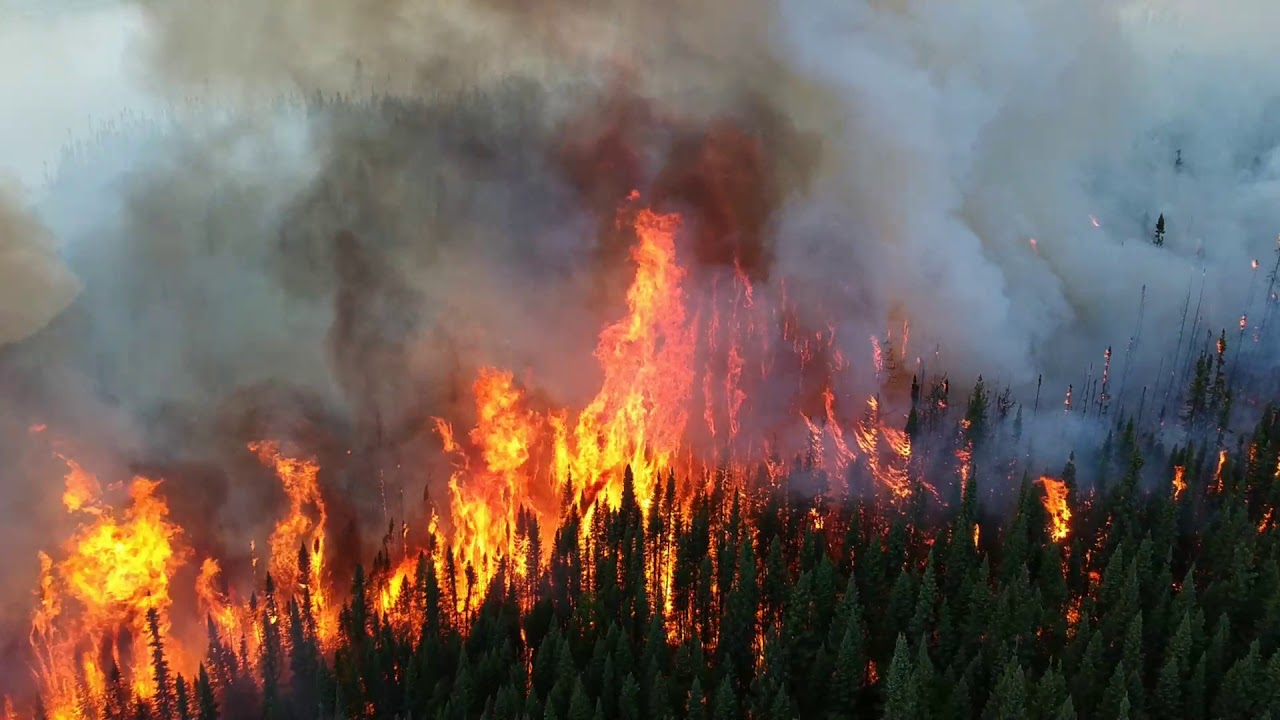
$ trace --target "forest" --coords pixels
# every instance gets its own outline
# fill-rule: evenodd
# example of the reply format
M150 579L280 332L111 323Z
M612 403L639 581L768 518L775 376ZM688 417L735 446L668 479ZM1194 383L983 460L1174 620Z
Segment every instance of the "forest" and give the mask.
M171 670L156 611L149 615L152 694L145 700L111 667L103 693L103 719L380 718L629 720L635 718L954 718L1011 719L1268 718L1280 703L1280 524L1272 516L1280 501L1280 410L1268 406L1230 448L1210 429L1202 440L1164 450L1130 418L1114 417L1102 447L1084 448L1050 476L1006 478L1003 471L1038 463L1021 434L1022 412L1010 413L979 382L960 413L947 412L945 381L925 397L913 383L909 434L954 428L989 459L940 498L917 486L906 502L889 503L814 494L823 481L811 458L797 458L781 477L734 484L721 474L681 503L674 473L646 507L638 501L628 467L620 504L581 508L567 489L551 548L541 548L536 518L521 512L524 558L504 559L486 588L474 587L475 571L457 566L451 547L429 547L410 558L413 574L395 587L393 569L404 560L399 538L389 531L380 554L354 571L331 644L321 644L310 587L282 597L269 574L249 603L256 622L239 637L227 637L209 617L207 651L196 672L186 677ZM1224 403L1205 379L1223 359L1204 354L1181 421L1192 422ZM298 577L311 578L312 552L304 544L297 553Z

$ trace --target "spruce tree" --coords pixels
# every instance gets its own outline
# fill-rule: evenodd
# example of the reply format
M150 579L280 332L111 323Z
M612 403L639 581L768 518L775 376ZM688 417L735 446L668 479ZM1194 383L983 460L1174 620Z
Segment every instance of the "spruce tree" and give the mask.
M168 662L165 656L164 645L159 625L159 614L157 609L153 607L148 609L146 614L149 636L149 645L151 649L153 679L156 684L156 689L154 699L157 720L174 720L175 701L173 688L169 674Z
M197 716L198 720L219 720L219 710L214 695L209 676L204 665L200 664L198 671L196 686L196 694Z
M1027 695L1025 675L1017 660L1016 655L1011 654L988 700L983 713L983 720L1024 720L1027 716Z
M177 674L174 686L175 715L178 720L193 720L191 709L191 699L186 680L181 674Z
M706 720L706 708L705 695L700 680L695 677L692 683L687 700L685 716L688 720Z
M885 702L881 720L914 720L917 716L919 704L915 684L911 681L914 668L909 647L905 635L899 632L885 684Z

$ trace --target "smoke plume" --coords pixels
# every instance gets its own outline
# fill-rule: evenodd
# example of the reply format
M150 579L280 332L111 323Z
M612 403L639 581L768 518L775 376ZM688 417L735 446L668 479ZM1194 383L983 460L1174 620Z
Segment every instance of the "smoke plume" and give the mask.
M47 229L14 199L12 189L0 188L0 346L19 341L37 332L72 303L80 290L79 281L58 256L56 246Z
M979 372L1028 401L1040 378L1055 397L1111 347L1147 374L1162 370L1180 326L1201 336L1261 312L1280 219L1280 101L1264 3L1242 0L1208 18L1191 3L1087 0L652 0L386 0L181 0L137 5L143 28L130 63L166 113L121 123L70 154L39 203L39 217L61 244L63 268L36 220L0 205L0 344L4 344L4 428L46 422L83 445L123 448L124 462L183 468L210 489L188 519L218 538L269 521L272 499L244 468L244 442L272 435L322 457L332 516L356 521L414 512L424 487L438 493L448 469L425 441L433 415L467 420L474 369L487 364L513 368L538 404L581 407L598 383L593 351L600 328L620 315L632 240L615 215L633 189L660 210L682 212L692 265L690 295L708 294L715 279L741 270L764 299L788 298L807 326L833 329L860 391L871 386L872 338L910 323L906 360L968 384ZM1151 243L1157 216L1169 223L1165 245ZM1269 370L1268 353L1245 356Z
M273 97L285 92L374 90L443 106L458 102L459 93L488 94L519 80L541 106L519 116L525 143L536 145L550 129L571 127L574 136L612 131L611 143L633 155L627 172L610 156L604 183L607 203L617 200L614 184L640 183L690 146L678 144L677 131L728 119L768 142L770 198L752 197L754 232L766 234L773 258L802 291L826 299L845 297L849 334L865 357L865 336L882 331L889 316L910 318L918 355L937 349L958 378L996 370L1006 382L1026 384L1042 371L1064 376L1132 335L1143 285L1147 285L1146 324L1166 331L1176 325L1187 287L1204 265L1214 326L1232 322L1248 299L1231 279L1247 276L1249 260L1268 253L1277 217L1265 206L1275 140L1266 120L1274 95L1258 65L1269 52L1259 37L1174 4L989 1L960 7L930 2L668 1L657 5L620 2L463 3L420 0L377 5L334 0L323 3L169 3L152 6L148 64L157 87L178 97L206 88L224 98ZM1148 243L1156 215L1167 210L1172 230L1163 250ZM503 106L488 122L510 131L514 122ZM1244 1L1234 16L1255 16L1261 7ZM725 175L758 171L726 165Z

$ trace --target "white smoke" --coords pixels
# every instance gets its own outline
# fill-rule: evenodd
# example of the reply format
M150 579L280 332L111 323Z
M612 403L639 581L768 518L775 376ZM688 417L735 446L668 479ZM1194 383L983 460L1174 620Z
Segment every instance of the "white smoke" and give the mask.
M778 44L801 70L834 89L844 103L843 123L820 202L797 204L795 216L821 211L835 230L814 238L832 262L843 247L846 267L873 267L855 278L870 283L883 311L899 303L907 309L918 351L928 354L937 343L957 377L996 371L1013 383L1035 382L1037 372L1080 373L1084 362L1099 362L1107 344L1122 352L1137 326L1141 289L1145 284L1146 359L1172 349L1149 341L1175 336L1189 283L1206 265L1206 321L1211 328L1232 327L1245 304L1252 257L1268 266L1280 220L1274 109L1280 87L1267 69L1272 42L1256 29L1276 10L1266 3L1238 2L1207 17L1194 6L1043 1L919 2L796 2L781 3ZM1166 246L1158 249L1149 242L1159 213L1169 222ZM848 282L849 277L821 272L807 275L813 282ZM812 265L802 255L792 260L801 270Z
M1230 12L1208 14L1191 2L856 0L794 0L549 3L532 10L504 0L459 5L441 0L279 2L181 0L139 6L124 17L138 30L119 63L124 86L148 83L170 102L208 95L212 102L369 87L406 96L437 98L467 87L488 91L513 75L532 80L545 96L541 109L521 117L536 139L621 77L662 112L710 116L737 113L745 97L765 97L799 133L816 138L821 165L792 187L777 223L778 277L788 277L790 295L836 302L849 357L868 357L867 337L911 319L911 356L937 357L960 383L982 372L1002 383L1071 382L1112 345L1118 367L1134 334L1145 285L1143 332L1133 360L1151 371L1170 351L1188 293L1205 289L1200 330L1234 327L1251 294L1258 316L1276 232L1280 230L1277 88L1266 21L1278 12L1262 1L1236 0ZM127 148L112 179L79 185L45 207L54 228L77 240L69 252L119 290L167 267L180 300L175 306L95 308L109 345L115 327L142 323L134 334L173 348L198 330L213 353L163 350L135 369L151 398L191 393L191 366L213 366L239 383L302 367L309 384L327 385L315 360L328 316L323 283L292 299L277 291L262 248L280 231L280 216L331 156L331 134L264 123L193 132L181 143ZM244 196L243 224L198 216L201 203L231 193ZM404 192L402 178L368 179L381 203ZM1163 212L1169 227L1165 248L1150 245L1155 218ZM303 247L302 266L327 271L328 255ZM130 249L89 239L103 223ZM407 267L409 278L432 277L437 296L455 284ZM469 172L446 168L445 188L468 182ZM475 249L480 261L504 255ZM553 225L582 229L571 217Z

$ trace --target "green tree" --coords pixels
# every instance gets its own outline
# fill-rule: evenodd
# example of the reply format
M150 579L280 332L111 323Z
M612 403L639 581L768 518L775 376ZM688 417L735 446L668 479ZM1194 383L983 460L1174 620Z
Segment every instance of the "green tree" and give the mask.
M1016 656L1011 654L988 700L983 713L983 720L1024 720L1027 716L1027 695L1025 674L1017 661Z
M899 632L885 685L885 703L881 720L914 720L917 716L919 704L915 686L912 679L914 669L905 635Z

